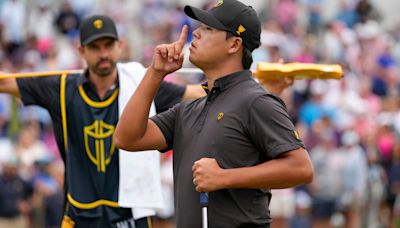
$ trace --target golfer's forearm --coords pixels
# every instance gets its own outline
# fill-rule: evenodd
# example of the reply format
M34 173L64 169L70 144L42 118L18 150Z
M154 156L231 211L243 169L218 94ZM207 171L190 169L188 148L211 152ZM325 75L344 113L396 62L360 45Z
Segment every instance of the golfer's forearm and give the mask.
M278 168L272 168L268 170L261 171L253 168L255 167L248 168L244 168L230 169L224 180L225 182L225 188L242 188L265 189L279 189L292 187L303 184L308 183L308 179L306 170L297 169L294 171L289 171L293 167L284 167ZM289 172L283 173L282 169L286 170Z
M134 144L136 141L141 140L144 136L146 132L148 124L149 111L153 100L156 94L161 82L163 77L156 72L149 68L146 73L143 79L136 90L134 94L130 99L123 112L120 118L116 128L114 137L115 141L117 147L122 148L129 147L130 144Z
M291 155L295 154L295 157L284 157L276 159L251 167L247 167L232 169L226 169L223 180L224 188L253 188L274 189L278 189L292 187L303 184L310 183L312 180L313 174L313 170L311 162L308 157L301 153L307 153L302 151L293 151Z

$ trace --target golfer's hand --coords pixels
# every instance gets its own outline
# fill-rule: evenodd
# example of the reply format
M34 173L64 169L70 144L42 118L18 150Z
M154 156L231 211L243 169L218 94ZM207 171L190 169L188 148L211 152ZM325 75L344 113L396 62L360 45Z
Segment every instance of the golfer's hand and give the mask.
M192 167L193 179L193 183L195 186L196 191L201 192L210 192L218 190L223 188L223 183L222 185L223 178L222 178L224 170L220 167L215 159L211 158L202 158L194 163Z
M150 67L155 71L158 72L164 76L177 70L181 68L183 63L184 56L183 49L187 40L188 28L186 24L182 29L180 36L178 40L170 44L162 44L157 46L154 53L153 57L153 61Z

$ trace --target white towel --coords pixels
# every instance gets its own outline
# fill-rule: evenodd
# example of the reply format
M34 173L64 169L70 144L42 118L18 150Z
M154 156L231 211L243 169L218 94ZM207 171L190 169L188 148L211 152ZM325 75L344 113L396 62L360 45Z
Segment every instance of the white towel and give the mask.
M133 208L133 214L135 219L147 216L155 215L156 211L164 207L164 203L162 195L160 172L160 155L158 151L128 152L123 150L119 150L119 163L120 167L119 180L119 200L118 202L121 207ZM120 90L119 93L119 116L121 115L124 108L145 74L146 70L141 64L134 62L129 63L121 63L117 64ZM153 102L149 115L152 116L156 114L155 107Z

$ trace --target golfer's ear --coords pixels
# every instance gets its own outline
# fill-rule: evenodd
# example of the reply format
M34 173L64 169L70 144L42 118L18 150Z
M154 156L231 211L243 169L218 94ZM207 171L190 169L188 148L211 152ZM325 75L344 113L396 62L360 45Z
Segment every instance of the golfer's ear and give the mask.
M233 54L241 51L243 46L243 42L241 38L239 37L233 36L228 39L229 45L228 53L231 54Z

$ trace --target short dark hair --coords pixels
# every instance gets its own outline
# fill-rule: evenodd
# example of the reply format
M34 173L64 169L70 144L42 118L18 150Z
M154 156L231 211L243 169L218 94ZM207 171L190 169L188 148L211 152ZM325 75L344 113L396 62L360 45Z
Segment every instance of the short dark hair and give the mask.
M252 54L250 50L243 45L242 62L243 68L247 70L250 69L251 66L253 62ZM230 38L235 36L230 32L226 32L226 40Z

